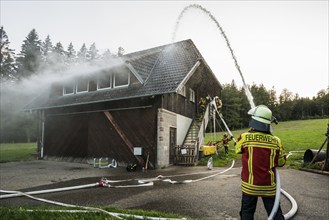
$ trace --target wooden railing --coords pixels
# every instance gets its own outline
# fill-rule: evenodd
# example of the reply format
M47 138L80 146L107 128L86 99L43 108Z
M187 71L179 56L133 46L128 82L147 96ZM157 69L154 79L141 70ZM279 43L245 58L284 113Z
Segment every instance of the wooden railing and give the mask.
M196 145L178 145L175 149L175 162L174 160L175 165L180 165L191 166L196 165L197 159L197 150Z
M208 104L204 114L199 130L197 140L195 144L191 144L187 145L188 144L182 145L178 145L175 149L175 156L174 163L175 165L179 165L192 166L197 164L197 162L199 155L199 150L201 145L203 144L205 133L206 128L209 121L209 106Z

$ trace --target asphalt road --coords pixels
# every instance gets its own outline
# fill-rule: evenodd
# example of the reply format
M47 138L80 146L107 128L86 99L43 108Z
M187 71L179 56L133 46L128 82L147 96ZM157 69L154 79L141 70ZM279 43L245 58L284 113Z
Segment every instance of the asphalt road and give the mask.
M87 164L41 160L37 161L4 163L0 165L0 182L2 190L15 190L30 191L95 183L99 181L102 176L110 180L127 180L123 182L111 183L111 187L98 187L37 195L38 197L71 204L87 206L101 205L129 209L155 210L180 214L200 219L239 219L239 214L241 200L240 177L241 168L238 163L228 172L197 182L185 184L173 184L161 181L154 181L154 186L129 188L114 188L114 186L123 186L139 184L137 179L153 178L161 175L168 179L180 181L185 180L194 180L218 173L227 168L216 168L209 172L206 167L182 167L174 166L157 170L127 172L124 167L99 169ZM293 219L299 220L310 219L325 220L329 219L329 176L285 168L279 170L282 188L295 198L298 204L298 211ZM46 205L38 201L35 201L25 197L16 197L18 198L0 199L0 205L8 207ZM265 210L260 199L255 215L255 219L267 219ZM283 212L287 213L291 208L290 202L282 195L281 204Z

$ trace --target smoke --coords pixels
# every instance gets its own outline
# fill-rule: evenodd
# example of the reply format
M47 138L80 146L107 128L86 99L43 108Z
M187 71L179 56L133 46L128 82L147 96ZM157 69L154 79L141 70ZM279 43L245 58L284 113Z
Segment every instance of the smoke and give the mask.
M123 61L119 58L113 57L113 58L95 62L75 63L69 64L62 62L55 62L55 60L49 61L46 69L43 65L43 68L28 77L13 81L1 82L0 87L0 142L25 142L36 141L37 127L38 118L28 112L25 111L24 107L40 96L49 96L53 84L61 85L86 77L93 78L95 74L99 73L104 70L107 70L116 66L123 66ZM52 62L52 66L48 64Z
M41 95L49 93L51 88L52 84L64 84L74 79L86 77L91 77L96 74L105 69L108 69L123 64L122 60L117 58L113 58L110 62L102 62L100 61L96 63L86 62L77 64L77 63L64 67L61 65L55 64L48 67L26 78L21 79L17 81L9 81L1 83L1 115L9 111L12 113L21 113L25 106L31 102L36 98Z

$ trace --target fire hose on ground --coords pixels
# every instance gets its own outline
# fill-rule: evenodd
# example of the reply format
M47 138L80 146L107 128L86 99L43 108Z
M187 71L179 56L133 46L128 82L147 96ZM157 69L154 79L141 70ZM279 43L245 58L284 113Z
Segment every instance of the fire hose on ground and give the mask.
M90 211L102 212L107 214L118 219L124 219L121 217L126 217L130 218L132 217L138 219L145 219L145 216L133 215L124 214L111 212L98 208L82 206L74 205L38 198L31 195L65 191L79 189L95 187L100 186L112 188L124 188L150 186L154 185L153 181L137 181L142 184L134 185L113 186L109 184L113 182L119 182L130 181L133 179L123 180L116 180L112 181L105 178L102 178L99 182L91 184L76 186L53 189L34 191L23 193L25 192L16 191L0 190L1 193L9 193L6 195L0 195L0 199L17 197L20 196L25 196L35 200L56 205L67 207L84 209ZM213 177L226 172L231 169L234 165L234 160L231 167L225 170L206 177L194 180L188 180L180 182L176 181L173 181L169 179L164 179L163 182L169 182L173 184L180 183L189 183L196 182ZM155 220L166 220L164 219L173 220L187 220L184 218L171 218L151 217L147 217L148 219ZM159 176L153 179L160 179L164 176ZM68 212L74 211L76 212L80 210L68 210ZM64 212L61 209L60 212ZM52 210L55 211L57 210Z
M84 209L89 211L93 211L102 212L119 219L124 219L121 217L131 217L139 219L145 219L145 216L133 215L124 214L111 212L98 208L82 206L74 205L38 198L31 195L38 194L42 194L47 193L64 191L102 186L112 188L120 188L135 187L152 186L154 185L153 181L149 181L152 179L145 180L147 179L137 181L142 184L134 185L112 186L109 184L113 182L119 182L130 181L133 179L123 180L116 180L112 181L105 178L103 178L98 182L96 183L77 186L68 187L53 189L28 192L24 193L25 192L16 191L0 190L1 193L9 193L6 195L0 195L0 199L7 198L11 198L21 196L25 196L35 200L65 207L78 208ZM233 168L234 164L233 160L231 167L225 170L199 179L191 180L187 180L180 182L167 179L161 180L165 182L169 182L173 184L182 183L191 183L196 182L216 176L226 172ZM155 220L166 220L164 219L173 220L187 220L184 218L171 218L151 217L147 217L148 219ZM164 177L161 175L151 180L159 180ZM73 210L75 212L80 210ZM68 212L72 211L72 210L68 210ZM59 210L62 212L64 210Z
M118 219L123 219L123 217L141 219L145 219L145 216L136 215L119 213L114 212L110 212L100 208L83 206L75 205L59 202L54 201L40 198L32 196L26 193L18 191L12 191L0 190L0 192L5 193L10 193L9 195L13 194L17 194L28 197L35 200L55 205L72 208L77 208L84 209L88 211L102 212ZM164 219L173 220L187 220L184 218L171 218L151 217L147 217L148 219L155 220L166 220ZM78 212L83 210L58 210L60 212ZM51 210L55 212L58 211L56 210ZM31 211L35 211L33 210L28 210Z
M91 184L53 189L35 191L27 192L12 191L0 190L1 193L10 193L6 195L0 195L0 199L17 197L20 196L26 196L32 199L35 199L39 201L50 203L67 207L72 207L85 209L90 211L94 211L103 212L108 214L119 219L123 219L119 216L124 216L125 214L116 213L108 212L104 210L97 208L80 206L67 204L33 197L32 195L48 193L64 191L95 187L101 186L111 188L125 188L138 187L153 186L155 181L160 181L167 182L173 184L185 184L198 182L207 179L211 178L224 173L232 169L235 163L233 159L232 164L229 168L224 170L208 176L197 179L189 179L181 181L174 181L170 179L160 175L154 178L144 179L139 179L138 182L140 184L132 185L113 186L109 183L130 181L134 179L120 180L107 180L106 178L102 178L99 182ZM271 215L268 219L273 219L277 211L280 198L280 192L289 200L292 205L292 207L290 211L284 215L285 219L289 219L295 215L298 209L297 204L293 197L281 188L280 182L280 178L277 170L276 169L277 181L277 188L276 201L273 208ZM175 175L175 177L182 176L199 174L201 173L195 173L193 174L187 174ZM154 220L156 219L161 220L161 218L157 218L147 217ZM141 216L133 216L136 218L143 217Z
M153 186L153 182L149 182L144 184L128 185L115 186L108 184L112 181L110 181L105 178L103 178L98 182L90 184L80 185L68 187L58 188L43 190L36 191L26 192L23 194L21 193L12 193L5 195L0 195L0 199L17 197L22 196L25 194L26 194L29 195L45 194L49 193L67 191L72 190L83 189L87 188L98 187L119 188L127 188L138 187ZM6 193L6 191L4 190L0 190L0 192Z

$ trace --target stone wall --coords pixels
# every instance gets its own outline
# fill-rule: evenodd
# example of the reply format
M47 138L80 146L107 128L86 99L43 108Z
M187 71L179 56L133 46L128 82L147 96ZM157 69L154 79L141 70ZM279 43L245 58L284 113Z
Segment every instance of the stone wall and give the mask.
M167 166L171 163L169 163L170 146L169 140L170 132L170 128L177 128L177 115L174 113L164 109L158 109L158 118L157 145L157 163L156 167L158 168L162 168Z

